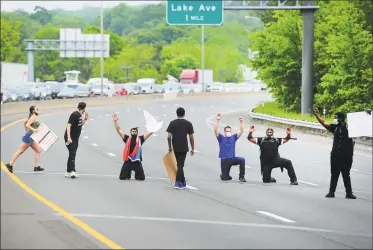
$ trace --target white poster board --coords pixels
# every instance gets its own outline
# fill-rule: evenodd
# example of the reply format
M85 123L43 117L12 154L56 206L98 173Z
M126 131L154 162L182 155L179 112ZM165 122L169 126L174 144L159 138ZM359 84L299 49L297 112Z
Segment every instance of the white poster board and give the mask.
M31 139L32 139L36 142L38 142L41 148L46 152L47 152L50 147L58 140L58 138L43 122L39 127L37 132L36 132L31 135Z
M349 113L347 115L348 128L349 134L349 138L360 137L372 137L372 115L364 111L363 112L359 112Z
M152 132L154 133L158 131L159 131L163 124L163 121L159 122L157 121L155 117L150 114L150 113L145 110L143 110L145 121L146 125L145 126L148 132Z

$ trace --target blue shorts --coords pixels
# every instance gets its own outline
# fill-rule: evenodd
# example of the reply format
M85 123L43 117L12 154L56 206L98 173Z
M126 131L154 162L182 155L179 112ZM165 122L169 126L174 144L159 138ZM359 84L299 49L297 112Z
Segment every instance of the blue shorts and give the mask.
M26 132L24 136L22 137L22 141L26 144L31 145L34 141L31 137L31 132Z

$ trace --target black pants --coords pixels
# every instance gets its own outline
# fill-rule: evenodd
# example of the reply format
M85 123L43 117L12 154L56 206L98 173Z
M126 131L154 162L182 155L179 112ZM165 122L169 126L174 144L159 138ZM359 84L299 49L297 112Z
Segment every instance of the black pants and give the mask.
M67 164L67 172L69 172L69 173L73 171L76 172L75 167L75 163L76 155L78 147L78 140L74 139L72 139L72 141L68 146L67 144L67 148L69 152L69 154Z
M346 193L352 193L351 181L350 176L350 171L352 166L353 160L353 156L340 155L336 154L332 154L330 160L331 158L331 174L330 187L329 191L333 194L336 190L337 185L340 174L341 172L342 174L343 180L346 191Z
M283 168L287 169L288 175L290 179L290 181L297 181L297 178L291 161L287 159L279 157L277 159L271 160L265 159L261 159L261 166L263 178L263 182L268 183L270 182L272 169L280 167Z
M187 153L188 152L174 152L176 158L177 164L176 181L177 182L185 182L185 178L183 169L184 167L186 157Z
M234 165L239 165L239 177L244 177L245 175L245 159L241 157L235 157L233 158L221 159L221 168L222 180L228 180L229 175L231 167Z
M137 180L141 180L141 181L145 180L145 174L142 165L142 163L138 161L133 162L129 161L125 161L122 166L119 178L121 180L131 179L131 175L133 170L135 173L135 179Z

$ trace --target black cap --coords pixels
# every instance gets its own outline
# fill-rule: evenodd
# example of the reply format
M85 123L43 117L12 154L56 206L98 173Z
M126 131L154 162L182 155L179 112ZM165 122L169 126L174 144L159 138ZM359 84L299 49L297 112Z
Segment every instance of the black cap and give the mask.
M80 110L84 110L86 107L86 103L85 102L81 102L79 103L77 108Z
M344 121L346 117L344 113L342 112L337 112L335 115L336 117Z

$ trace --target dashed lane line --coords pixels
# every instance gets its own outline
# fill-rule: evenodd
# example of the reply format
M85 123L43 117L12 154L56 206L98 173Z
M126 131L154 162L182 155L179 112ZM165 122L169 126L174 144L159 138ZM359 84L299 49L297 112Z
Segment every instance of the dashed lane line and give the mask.
M298 180L298 182L306 184L312 186L317 186L317 187L320 185L312 183L306 181Z
M295 221L290 220L286 218L273 214L265 211L256 211L259 213L265 215L269 217L271 217L278 220L289 223L295 223Z
M106 153L109 155L115 157L116 155L112 153Z
M98 145L94 143L91 144L96 147L98 146Z

